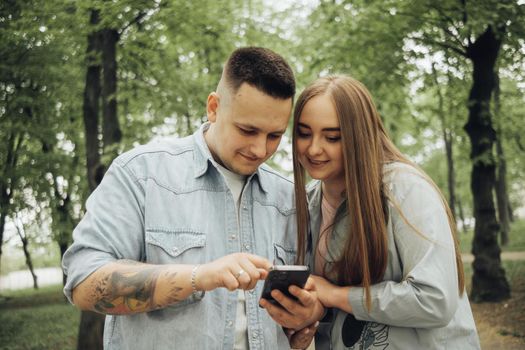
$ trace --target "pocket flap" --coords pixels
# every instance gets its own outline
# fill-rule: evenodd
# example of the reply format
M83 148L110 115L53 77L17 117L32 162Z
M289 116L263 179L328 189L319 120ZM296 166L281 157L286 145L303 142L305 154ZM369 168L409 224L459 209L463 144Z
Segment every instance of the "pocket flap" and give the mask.
M160 247L162 249L168 254L175 257L181 254L185 251L192 248L204 247L206 244L206 236L203 232L187 231L182 230L180 231L173 231L158 229L146 230L146 243Z
M286 248L279 244L275 243L274 242L275 259L274 264L281 265L291 265L295 264L295 262L296 250L291 248Z

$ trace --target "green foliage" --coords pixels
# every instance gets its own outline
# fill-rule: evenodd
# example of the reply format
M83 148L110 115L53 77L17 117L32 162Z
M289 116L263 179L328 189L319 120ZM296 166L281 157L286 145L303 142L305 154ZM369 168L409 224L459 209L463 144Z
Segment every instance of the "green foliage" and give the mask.
M184 136L193 132L205 119L206 98L218 82L223 63L231 50L240 45L262 45L269 42L279 45L282 41L263 19L263 6L257 1L239 7L236 1L215 2L205 1L127 1L111 2L95 0L76 2L57 0L32 0L25 2L4 1L0 8L1 53L0 76L0 192L9 193L10 199L0 212L12 222L17 216L30 217L24 223L26 232L31 233L30 244L39 245L49 237L66 246L71 240L71 232L83 213L87 190L82 102L86 71L86 44L89 33L104 28L115 28L119 33L117 56L118 76L117 95L118 115L124 138L111 153L120 153L157 136ZM92 10L99 11L100 23L95 26L89 25Z
M269 47L284 55L295 67L299 90L317 76L334 73L347 73L364 82L371 92L387 128L395 143L429 173L448 198L447 167L443 141L445 132L451 138L456 177L456 195L468 219L472 216L471 167L469 142L463 128L467 120L468 96L472 72L465 49L489 24L499 28L504 42L498 63L501 77L501 113L492 119L501 125L511 200L514 207L523 205L525 169L525 142L523 68L525 30L524 5L514 1L485 0L476 2L440 1L321 1L307 16L308 9L292 3L289 9L276 13L263 1L150 1L142 0L106 1L31 0L2 2L0 6L0 140L0 184L11 196L10 202L2 207L11 221L19 217L30 218L23 223L32 245L45 247L51 239L66 244L70 242L72 229L83 214L87 190L82 102L86 71L86 47L88 34L102 28L114 28L120 33L117 51L118 82L117 87L118 117L124 137L111 153L119 153L157 137L190 135L205 119L206 97L215 89L224 62L231 50L241 45L256 45ZM285 145L270 162L285 172L290 168L290 148ZM89 24L90 12L99 10L100 22L95 27ZM16 165L8 164L8 154L16 155ZM488 153L483 160L494 161Z

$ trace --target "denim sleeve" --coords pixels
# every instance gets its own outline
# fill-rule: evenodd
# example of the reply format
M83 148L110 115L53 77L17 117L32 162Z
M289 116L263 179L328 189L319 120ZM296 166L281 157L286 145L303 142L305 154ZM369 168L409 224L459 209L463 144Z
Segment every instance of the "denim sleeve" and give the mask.
M73 243L64 254L62 264L64 272L67 276L64 293L71 303L71 294L73 289L97 269L110 262L120 259L142 260L144 253L144 190L137 179L129 169L122 166L117 159L109 168L100 184L87 200L86 205L86 213L73 232Z
M407 175L401 186L403 195L394 194L399 210L394 205L390 208L392 230L402 269L401 273L403 277L401 281L384 281L371 287L372 306L370 312L366 309L364 288L359 287L351 288L348 297L356 318L401 327L430 328L446 326L455 314L459 299L457 271L453 241L446 213L440 197L435 189L427 182L419 177ZM399 213L402 212L410 226Z

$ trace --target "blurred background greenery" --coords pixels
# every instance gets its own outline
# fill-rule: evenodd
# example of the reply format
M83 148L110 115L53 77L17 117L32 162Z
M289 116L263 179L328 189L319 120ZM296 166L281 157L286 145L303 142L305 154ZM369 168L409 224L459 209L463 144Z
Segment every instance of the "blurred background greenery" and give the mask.
M3 0L0 7L0 277L19 270L60 266L61 255L71 242L71 231L84 213L84 203L115 156L135 146L158 138L190 135L205 119L206 96L215 89L223 62L235 47L250 45L268 47L282 54L293 65L300 92L303 86L320 75L345 72L362 81L370 90L394 143L431 175L448 199L456 217L462 251L479 256L488 252L495 271L486 284L476 283L472 295L476 301L501 301L512 296L504 291L509 282L514 295L523 263L505 261L500 269L499 246L505 251L525 251L525 156L525 80L525 0L446 0L302 1L280 0L217 1L147 0L24 0ZM8 291L0 285L0 347L10 349L75 348L79 312L65 304L58 285L33 291ZM285 137L271 164L291 176L290 136ZM484 277L467 264L468 280ZM522 340L524 329L513 332ZM490 284L504 293L491 291ZM521 302L516 309L524 311Z

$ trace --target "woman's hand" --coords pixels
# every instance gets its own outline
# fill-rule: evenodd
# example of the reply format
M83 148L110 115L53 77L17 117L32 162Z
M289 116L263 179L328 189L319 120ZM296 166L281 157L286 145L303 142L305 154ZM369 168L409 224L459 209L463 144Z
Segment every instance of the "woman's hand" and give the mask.
M352 308L348 300L348 294L351 287L347 286L342 287L337 285L333 284L326 279L320 276L312 275L311 274L310 278L314 279L318 298L325 308L337 308L342 310L348 313L353 313Z

